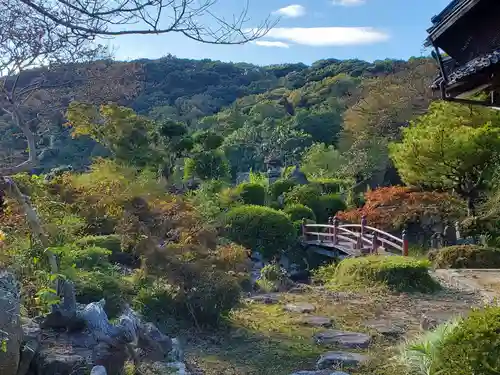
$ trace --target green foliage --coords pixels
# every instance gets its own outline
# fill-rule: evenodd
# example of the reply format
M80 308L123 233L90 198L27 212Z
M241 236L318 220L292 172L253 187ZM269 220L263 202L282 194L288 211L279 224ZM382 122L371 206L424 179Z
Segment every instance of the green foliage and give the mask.
M349 288L366 288L382 286L395 291L407 291L430 292L434 291L440 287L431 277L428 272L430 266L430 262L409 257L397 256L365 256L367 257L349 258L343 260L337 265L329 265L318 269L314 276L315 280L332 285Z
M346 162L339 151L332 145L328 146L323 143L315 143L306 151L302 157L301 164L301 168L306 175L315 178L333 178L338 176L341 167Z
M341 192L344 189L349 186L348 181L343 180L339 179L329 178L319 178L310 180L310 184L319 186L324 194L333 194Z
M247 182L249 183L242 183L236 187L236 191L239 196L242 200L244 204L251 205L259 205L263 206L265 204L266 196L266 192L265 188L261 185L254 183Z
M206 151L195 153L192 157L185 160L184 171L184 178L187 179L194 177L200 178L202 180L226 179L229 175L229 166L223 152L217 151Z
M107 249L114 253L121 251L121 239L118 235L114 234L113 235L95 236L86 236L79 239L74 243L83 248L94 246L105 249Z
M264 257L269 259L283 251L294 245L297 238L295 229L291 221L285 213L266 207L245 205L231 209L225 216L224 221L224 232L226 236L235 242L255 251L259 251Z
M481 269L491 269L500 268L500 249L474 245L459 245L455 246L451 246L440 249L431 255L430 258L436 268L449 268L453 269L458 268Z
M338 212L344 210L346 206L342 199L337 195L333 194L329 194L320 196L317 202L315 202L312 208L316 216L317 221L321 223L327 223L329 217L333 217Z
M284 212L288 215L293 222L303 220L301 219L306 219L315 221L316 219L315 215L313 211L313 210L306 206L301 204L294 204L287 206L284 208Z
M206 131L201 131L193 134L193 139L194 143L200 145L201 149L207 151L214 150L218 148L222 145L224 138L220 135L214 132L209 130L204 130Z
M442 365L442 360L440 352L447 339L451 336L460 323L460 319L454 319L440 325L432 331L426 331L415 338L403 344L400 349L400 352L396 359L407 368L410 374L417 375L436 375L441 374L440 369Z
M134 301L136 308L150 319L164 319L169 316L191 321L200 326L218 324L223 317L239 302L241 289L236 280L224 273L206 270L193 279L187 290L181 290L170 284L165 280L158 279L152 284L141 288Z
M285 201L287 204L301 204L310 207L314 210L322 194L321 188L319 186L311 185L300 185L293 187L290 191L285 194Z
M498 333L500 330L500 308L493 306L487 306L482 310L478 310L473 312L458 325L445 339L439 354L439 374L446 375L465 375L474 374L491 375L498 374L500 370L500 336Z
M281 268L278 264L269 264L263 267L261 270L259 279L257 280L257 284L260 289L265 292L276 292L285 290L290 287L292 283L287 274L285 270Z
M290 179L281 178L272 183L269 187L269 192L271 199L276 200L277 200L279 196L290 191L296 185L295 181L294 181Z
M395 143L390 146L391 156L401 176L407 184L448 189L454 189L463 196L470 197L476 190L484 188L484 184L491 176L495 170L500 156L500 115L497 111L476 107L470 107L444 102L436 102L431 105L429 112L422 116L403 131L403 139L401 143Z

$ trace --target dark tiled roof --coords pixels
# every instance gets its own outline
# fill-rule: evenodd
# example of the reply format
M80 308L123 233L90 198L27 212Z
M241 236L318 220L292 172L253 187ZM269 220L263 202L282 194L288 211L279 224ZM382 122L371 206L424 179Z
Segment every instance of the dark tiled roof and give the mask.
M452 0L448 6L442 11L438 14L433 17L432 17L431 21L434 25L440 22L455 9L460 5L460 3L464 1L465 0Z
M500 48L492 52L478 57L468 62L464 65L456 68L451 71L448 75L448 86L459 82L466 78L482 71L493 65L497 65L500 66ZM440 76L433 82L432 87L434 89L438 89L440 83L444 79Z

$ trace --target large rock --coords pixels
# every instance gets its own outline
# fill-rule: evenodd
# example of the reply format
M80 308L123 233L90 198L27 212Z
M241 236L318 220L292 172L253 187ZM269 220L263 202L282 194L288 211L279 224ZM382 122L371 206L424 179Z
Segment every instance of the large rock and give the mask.
M286 311L300 313L311 313L315 311L316 307L313 305L309 303L301 302L297 302L299 303L291 303L287 304L284 308Z
M92 350L80 348L78 349L70 349L72 353L61 353L57 351L62 349L60 348L54 349L50 348L46 348L37 353L36 364L36 375L86 375L91 371L92 367L91 361L87 360L92 357Z
M321 355L316 365L318 370L330 368L341 368L356 367L362 363L368 360L368 357L357 353L343 352L328 352Z
M346 348L366 348L370 345L371 337L367 334L352 332L347 332L335 330L330 330L318 333L314 337L315 342L320 345L327 345L331 344L339 346Z
M16 375L18 368L20 357L21 344L23 335L21 326L20 313L20 290L18 282L11 273L4 271L0 271L0 342L4 348L0 352L0 374L5 375Z
M371 320L366 323L365 326L375 331L385 337L394 339L400 337L405 333L405 329L404 324L398 324L394 322L387 320Z

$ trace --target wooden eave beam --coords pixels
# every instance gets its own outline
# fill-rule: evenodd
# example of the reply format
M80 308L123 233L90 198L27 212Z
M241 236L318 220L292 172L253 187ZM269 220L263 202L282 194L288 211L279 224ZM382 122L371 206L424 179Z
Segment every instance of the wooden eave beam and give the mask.
M475 6L482 0L465 0L462 2L441 21L427 30L429 35L424 45L427 47L431 45L446 31L456 22L465 15Z

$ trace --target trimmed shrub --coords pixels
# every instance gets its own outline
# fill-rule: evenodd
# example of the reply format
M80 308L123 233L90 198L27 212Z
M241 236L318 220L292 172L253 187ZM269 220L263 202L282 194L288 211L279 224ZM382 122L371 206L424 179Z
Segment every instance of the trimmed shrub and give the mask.
M269 194L272 200L277 200L280 195L288 192L294 188L292 187L296 186L296 184L293 180L289 179L282 178L277 180L269 186Z
M286 270L282 269L278 264L268 264L261 269L260 276L257 282L258 287L265 292L273 292L284 291L294 284L288 277Z
M301 236L302 234L302 219L293 222L294 227L298 236ZM307 220L306 218L306 224L315 224L316 222L312 220Z
M303 219L314 220L312 221L317 220L316 219L315 215L312 209L304 205L300 204L293 204L286 207L285 207L284 211L290 218L293 222L302 220Z
M254 183L243 183L237 186L236 191L239 196L244 204L251 205L259 205L263 206L265 203L266 193L265 188L261 185Z
M321 196L312 208L316 216L317 221L320 223L327 223L329 217L333 217L338 212L345 209L346 205L338 195L332 194Z
M496 268L500 268L500 249L486 247L475 245L458 245L442 248L437 251L429 253L429 258L433 263L436 268L476 268L481 269Z
M314 277L316 281L328 284L334 284L340 286L355 288L384 286L394 291L409 291L430 292L439 288L439 286L431 277L428 272L430 266L430 262L425 260L419 260L411 257L395 256L380 256L374 255L364 257L343 259L337 266L331 265L319 268L316 272Z
M265 257L269 259L292 246L297 241L297 234L292 222L285 213L267 207L251 205L244 205L230 210L224 217L224 228L225 236L253 251L258 251Z
M285 194L285 200L286 204L301 204L309 207L314 210L313 208L317 203L322 194L319 186L309 185L297 185L291 190Z
M490 306L482 310L478 310L471 313L468 317L461 321L457 327L445 339L438 355L437 368L439 374L446 375L468 375L472 374L491 375L497 375L500 371L500 308Z

